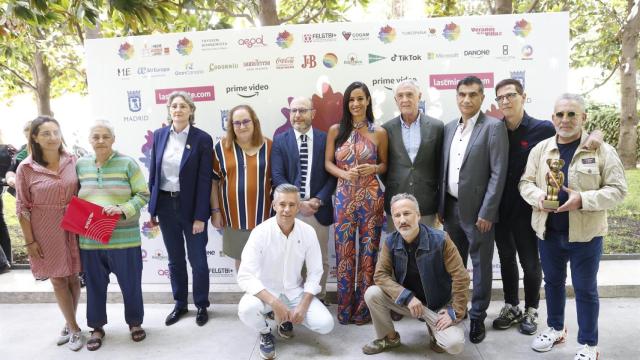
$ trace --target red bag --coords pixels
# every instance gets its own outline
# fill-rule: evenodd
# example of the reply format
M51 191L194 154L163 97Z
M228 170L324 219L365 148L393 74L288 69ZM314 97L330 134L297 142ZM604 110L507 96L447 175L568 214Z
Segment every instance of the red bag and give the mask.
M106 245L111 238L114 229L120 217L118 214L108 215L103 212L104 208L98 205L79 198L74 196L68 205L61 224L63 229L100 242Z

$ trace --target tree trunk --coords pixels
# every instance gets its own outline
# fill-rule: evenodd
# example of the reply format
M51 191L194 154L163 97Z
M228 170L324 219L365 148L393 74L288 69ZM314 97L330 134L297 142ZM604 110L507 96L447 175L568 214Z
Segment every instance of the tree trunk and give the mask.
M620 68L621 88L621 109L620 130L618 146L618 151L623 164L627 169L636 167L637 161L638 120L637 107L638 97L636 77L637 71L638 48L640 25L640 13L639 3L632 0L628 0L628 16L627 21L622 30L622 59Z
M261 24L263 26L279 25L280 21L278 17L277 10L276 0L260 0L260 12L258 16Z
M405 11L405 1L403 0L392 0L391 3L391 19L400 19L404 17Z
M495 13L496 14L509 14L513 13L513 1L511 0L496 0Z
M33 63L30 69L36 86L35 93L38 109L38 115L47 115L54 116L51 110L50 97L51 78L49 72L48 66L44 61L42 53L40 50L35 50Z

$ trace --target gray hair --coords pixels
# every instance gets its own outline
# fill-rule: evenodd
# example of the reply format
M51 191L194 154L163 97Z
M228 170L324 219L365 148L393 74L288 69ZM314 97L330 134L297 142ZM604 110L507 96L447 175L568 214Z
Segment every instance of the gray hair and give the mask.
M300 199L299 188L294 185L286 183L284 183L277 186L274 191L274 200L276 199L279 194L290 193L294 193L298 195L298 200Z
M405 79L397 84L394 90L394 95L397 93L398 89L404 86L409 86L415 89L416 93L420 94L421 91L417 81L413 79Z
M391 208L396 202L403 200L408 200L412 202L415 206L416 211L420 214L419 204L417 200L413 195L405 193L400 193L395 195L391 198L390 205Z
M189 118L189 124L194 126L195 122L195 114L196 106L189 93L182 91L174 91L168 95L166 104L168 112L168 116L167 120L169 125L171 125L172 121L170 113L170 107L173 100L177 97L181 97L190 107L192 112Z
M115 131L113 126L108 120L98 119L94 121L94 122L89 129L89 134L90 134L97 128L104 128L108 130L112 137L115 137Z
M557 99L555 103L556 105L559 101L564 100L576 102L579 106L581 111L585 112L586 108L586 104L584 99L581 95L572 93L562 93Z

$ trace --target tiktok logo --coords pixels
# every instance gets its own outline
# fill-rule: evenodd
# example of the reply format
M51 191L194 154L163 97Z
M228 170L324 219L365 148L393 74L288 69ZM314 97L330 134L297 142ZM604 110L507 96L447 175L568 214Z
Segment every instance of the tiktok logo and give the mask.
M302 68L307 68L312 69L310 68L315 68L317 64L315 55L304 55L304 63L302 64Z

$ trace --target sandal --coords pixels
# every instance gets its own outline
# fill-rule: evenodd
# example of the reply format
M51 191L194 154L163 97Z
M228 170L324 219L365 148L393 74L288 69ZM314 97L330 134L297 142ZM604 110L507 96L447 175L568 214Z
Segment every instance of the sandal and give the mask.
M102 345L102 341L105 336L105 331L101 328L97 328L90 332L90 337L86 344L86 347L88 351L95 351L99 349ZM94 336L100 333L100 337Z
M135 342L139 342L145 339L146 338L146 334L145 330L140 327L139 328L134 330L132 328L134 327L130 327L131 337L131 339Z

